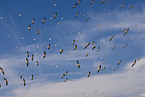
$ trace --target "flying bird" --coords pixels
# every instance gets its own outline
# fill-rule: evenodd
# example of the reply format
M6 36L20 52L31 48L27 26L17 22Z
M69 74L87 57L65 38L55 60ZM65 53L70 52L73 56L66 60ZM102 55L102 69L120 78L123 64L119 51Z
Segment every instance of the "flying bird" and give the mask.
M94 44L96 42L94 41L90 44Z
M87 58L88 54L88 52L86 55Z
M114 35L108 40L110 41L116 36Z
M77 5L82 1L80 0L77 2Z
M86 45L84 48L85 50L90 44L90 42L87 44Z
M128 43L124 46L124 48L127 47Z
M80 65L78 60L77 59L77 65L79 69L80 67Z
M126 4L126 1L125 3L119 8L123 8Z
M97 46L93 46L92 50L94 50L96 47Z
M75 3L76 4L72 7L75 8L77 4Z
M118 65L118 67L113 70L116 71L119 67Z
M136 64L136 60L135 59L132 65L132 67Z
M117 45L113 46L112 50L113 49L116 48Z
M43 21L43 25L46 21L46 17L44 17Z
M59 53L60 55L63 51L64 52L62 48L60 51L59 49L60 53Z
M105 66L102 70L102 71L105 70L106 67Z
M27 57L29 57L29 52L27 50Z
M104 0L101 2L98 3L101 4L102 4L106 1Z
M95 0L94 0L89 4L92 5L93 4Z
M121 62L121 59L118 63L119 66Z
M99 73L99 72L101 69L101 64L98 69L97 73Z
M74 50L76 50L77 46L78 45L75 45Z
M75 18L78 16L79 12L79 10L75 16Z
M3 78L6 83L7 86L8 84L8 80L5 78Z
M27 68L29 64L29 62L28 57L27 59L26 57Z
M38 61L37 60L36 63L38 67L39 65Z
M34 75L32 73L31 80L35 79L34 78Z
M34 58L34 57L33 53L32 56L32 62Z
M128 33L129 29L129 27L125 32L123 36L124 36Z
M22 75L19 75L20 79L22 79Z
M128 8L130 9L135 6L133 5Z
M23 77L23 81L24 87L26 84L26 82L24 78Z
M37 33L38 36L40 34L40 30L38 28Z
M49 50L51 45L49 43L48 50Z
M0 72L2 72L3 75L5 75L4 71L2 67L0 67L1 71Z
M62 77L61 78L61 79L65 76L67 75L68 71L65 72L67 73L64 73Z
M28 28L30 31L31 29L31 23Z
M88 72L87 77L89 77L91 73L89 70L89 74Z
M67 78L63 81L65 82L69 79Z
M54 16L54 20L57 16L57 11Z
M73 45L76 43L74 42L79 40L73 40Z
M99 48L98 47L97 52L101 51L100 50L100 45Z
M88 17L87 20L88 21L91 17Z
M32 25L33 23L34 25L35 20L33 17Z
M46 52L44 51L43 60L46 56Z
M138 61L142 58L141 57L137 59L139 60Z

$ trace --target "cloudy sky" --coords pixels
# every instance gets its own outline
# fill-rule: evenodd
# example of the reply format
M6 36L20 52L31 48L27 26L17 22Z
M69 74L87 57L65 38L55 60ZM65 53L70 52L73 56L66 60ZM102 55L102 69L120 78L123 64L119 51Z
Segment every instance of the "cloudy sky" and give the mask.
M144 0L105 0L105 3L99 4L104 0L96 0L91 4L92 0L83 0L73 8L74 4L79 2L79 0L0 0L0 41L0 66L4 71L5 75L0 71L0 82L1 86L0 97L50 97L145 97L145 50L145 26L145 13ZM91 44L94 40L95 43L89 45L85 50L84 48L90 41ZM4 78L8 79L8 85L5 84ZM67 75L61 79L62 75L68 71ZM26 57L29 61L29 65L27 68ZM47 56L43 59L44 50ZM80 68L77 67L77 59L79 62ZM97 73L98 69L101 64L101 70ZM77 40L74 46L73 44L73 40ZM26 86L24 86L23 78L26 82ZM32 62L32 53L34 55L34 59ZM34 75L34 79L30 80L32 75ZM47 21L43 24L44 17ZM62 54L59 54L61 49L63 49ZM27 29L31 24L31 30ZM40 30L40 34L36 34L38 30ZM36 62L37 60L40 66L37 66ZM36 20L32 25L33 18ZM77 45L76 51L74 49L75 45ZM27 50L29 53L29 57L27 57ZM49 43L51 46L49 50L48 49ZM20 79L19 75L22 75L22 79ZM57 16L55 19L54 17L57 12ZM93 46L97 47L92 50ZM86 76L91 72L89 77ZM100 46L100 51L97 51ZM69 79L65 82L64 82L67 78ZM77 17L74 16L78 13ZM121 64L117 64L121 61ZM87 52L88 56L86 57ZM124 5L124 7L120 7Z

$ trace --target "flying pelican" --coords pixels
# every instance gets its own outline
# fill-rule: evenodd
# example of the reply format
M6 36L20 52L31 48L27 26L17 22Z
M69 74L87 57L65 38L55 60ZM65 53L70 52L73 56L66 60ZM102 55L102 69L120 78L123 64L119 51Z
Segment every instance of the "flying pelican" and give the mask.
M32 73L31 80L35 79L34 78L33 74Z
M46 52L44 51L43 60L46 56Z
M54 16L54 20L57 16L57 11Z
M67 78L63 81L65 82L69 79Z
M67 75L68 71L65 72L67 73L64 73L62 77L61 78L61 79L65 76Z
M1 71L0 72L4 73L2 74L5 75L4 71L2 67L0 67Z
M99 73L99 72L101 69L101 64L98 69L97 73Z
M87 44L86 45L84 48L85 50L90 44L90 42Z
M24 78L23 77L23 81L24 87L26 84L26 82Z
M29 57L29 52L27 50L27 57Z
M106 1L104 0L101 2L98 3L101 4L102 4Z
M60 53L59 53L60 55L63 51L63 50L62 48L60 51L59 49Z
M6 83L7 86L8 84L8 80L5 78L3 78Z
M51 45L49 43L48 50L49 50Z
M96 47L97 46L93 46L92 50L94 50Z
M38 61L37 60L36 63L38 67L39 65Z
M100 50L100 45L97 51L98 53Z
M129 27L125 32L123 36L124 36L128 33L129 29Z
M89 70L89 74L88 72L87 77L89 77L91 73Z
M27 68L29 64L29 62L28 57L27 59L26 57Z
M79 12L79 10L75 16L75 18L78 16Z
M114 35L108 40L110 41L116 36Z
M86 55L87 58L88 54L88 52Z
M75 45L74 50L76 50L77 46L78 45Z
M77 59L77 65L79 69L80 67L80 65L78 60Z
M32 56L32 62L34 58L34 57L33 53Z
M19 75L20 79L22 79L22 75Z
M88 21L91 17L88 17L87 20Z

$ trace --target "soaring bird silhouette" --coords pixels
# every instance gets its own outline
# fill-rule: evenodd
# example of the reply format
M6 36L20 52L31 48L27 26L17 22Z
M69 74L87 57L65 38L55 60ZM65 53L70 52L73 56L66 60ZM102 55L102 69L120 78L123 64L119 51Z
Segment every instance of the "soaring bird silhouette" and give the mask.
M78 60L77 59L77 64L75 64L79 67L77 68L80 68L80 65Z
M62 77L61 78L61 79L65 76L67 75L68 71L65 72L67 73L64 73Z
M88 52L86 55L87 58L88 54Z
M128 28L123 35L124 36L128 33L129 29L130 28Z
M32 25L33 23L34 25L35 20L33 17Z
M116 36L114 35L108 40L110 41Z
M54 16L54 20L57 16L57 11Z
M49 50L51 45L49 43L48 50Z
M90 3L90 7L94 2L95 0L94 0Z
M89 74L88 72L87 77L89 77L91 73L89 70Z
M8 84L8 80L5 78L3 78L6 84L7 86Z
M74 50L76 50L77 46L78 45L75 45Z
M20 79L22 79L22 75L19 75Z
M31 23L28 28L30 31L31 29Z
M100 50L100 45L97 50L98 53Z
M63 51L63 50L62 48L60 51L59 49L60 53L59 53L60 55Z
M101 64L98 68L97 74L98 72L99 74L99 72L101 69Z
M65 82L69 79L67 78L63 81Z
M43 59L46 57L46 52L44 50Z
M38 67L39 65L38 61L37 60L36 63Z
M27 50L27 57L29 57L29 52Z
M26 84L26 82L24 78L23 77L23 81L24 87Z
M105 0L104 0L101 2L98 3L101 4L105 3Z
M96 47L97 46L93 46L92 50L94 50Z
M128 8L130 9L135 6L133 5Z
M46 21L46 17L44 17L43 21L43 25Z
M79 10L75 16L75 18L78 16L79 12Z
M90 44L90 42L87 44L86 45L84 48L85 50Z
M125 3L119 8L123 8L126 4L126 1Z
M35 79L34 78L34 75L32 73L31 80Z
M88 17L87 20L88 21L91 17Z
M27 68L29 64L29 62L28 57L27 59L26 57Z
M32 56L32 62L34 58L34 57L33 53Z
M0 67L1 71L0 72L2 72L3 75L5 75L4 71L2 67Z

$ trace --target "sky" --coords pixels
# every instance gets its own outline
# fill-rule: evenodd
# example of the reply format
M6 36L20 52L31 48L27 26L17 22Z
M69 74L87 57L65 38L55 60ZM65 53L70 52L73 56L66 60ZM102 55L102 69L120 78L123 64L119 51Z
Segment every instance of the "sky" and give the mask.
M41 97L39 96L48 97L145 97L145 51L144 52L145 46L145 22L145 13L144 0L105 0L105 3L99 4L104 0L95 0L93 4L90 3L94 0L83 0L73 8L74 4L79 2L79 0L0 0L0 46L0 66L5 74L4 76L1 69L0 72L0 97ZM46 52L46 57L43 59L44 51ZM29 65L27 66L26 57L29 61ZM61 80L61 78L68 70L68 72ZM76 65L78 60L80 68ZM23 78L26 82L26 85L24 86ZM31 30L27 29L31 24ZM73 40L77 40L74 45L73 44ZM88 47L84 49L88 43L90 43ZM35 56L32 62L32 54ZM40 66L37 66L36 62L37 60ZM101 64L100 70L97 74L98 69ZM33 18L36 20L32 25ZM27 57L27 50L29 53L29 57ZM44 17L46 20L44 24L43 23ZM51 45L49 51L48 48L49 44ZM75 44L78 47L74 50ZM64 51L60 54L61 48ZM7 86L4 77L8 82ZM90 71L90 75L88 78L87 76ZM35 77L31 80L32 75ZM40 29L39 34L36 33ZM100 51L97 51L100 46ZM121 8L122 4L125 6ZM58 14L54 19L56 13ZM91 49L95 46L94 50ZM90 44L94 41L94 44ZM22 80L20 77L22 74ZM88 56L86 57L87 52Z

